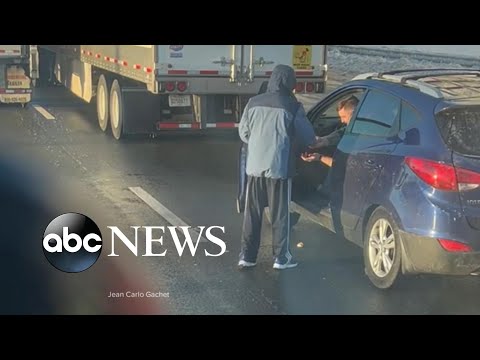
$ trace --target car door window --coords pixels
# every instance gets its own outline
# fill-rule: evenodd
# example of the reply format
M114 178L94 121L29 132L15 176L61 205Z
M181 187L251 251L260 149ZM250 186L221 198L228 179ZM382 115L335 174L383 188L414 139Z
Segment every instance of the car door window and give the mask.
M398 118L400 111L400 106L401 102L399 98L379 91L372 91L367 94L365 99L358 112L358 114L354 121L351 132L357 134L372 136L378 136L382 137L387 136L392 136L398 132Z
M340 102L354 95L360 102L365 92L365 89L357 89L353 90L348 90L340 94L325 104L321 102L309 115L310 121L311 121L317 135L320 136L324 136L329 134L335 130L340 123L340 120L337 109Z
M404 102L402 102L402 108L400 122L400 129L404 131L405 131L409 130L418 126L420 121L420 116L418 112L411 106Z

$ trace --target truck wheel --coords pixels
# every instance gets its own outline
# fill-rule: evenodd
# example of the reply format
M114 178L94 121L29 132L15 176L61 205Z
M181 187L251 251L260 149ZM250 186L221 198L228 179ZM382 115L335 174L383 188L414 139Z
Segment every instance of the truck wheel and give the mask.
M104 133L108 129L109 109L109 98L108 85L104 75L101 75L98 82L97 87L96 105L97 109L97 117L100 128Z
M365 230L363 251L365 270L368 277L375 286L380 289L387 289L393 286L398 280L401 275L401 259L402 255L400 239L398 232L398 228L395 222L388 212L383 208L379 207L373 213L369 220Z
M112 132L115 139L120 140L123 134L123 120L124 116L123 107L123 100L121 88L118 80L114 80L111 87L110 96L110 120Z

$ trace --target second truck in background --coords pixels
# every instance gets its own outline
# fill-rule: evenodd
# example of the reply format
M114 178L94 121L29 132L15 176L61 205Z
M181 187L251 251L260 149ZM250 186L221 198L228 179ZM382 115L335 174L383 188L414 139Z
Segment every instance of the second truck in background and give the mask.
M11 103L20 104L24 106L31 101L33 88L38 77L38 57L36 45L0 45L0 103Z
M193 130L220 128L235 128L238 124L244 107L249 98L256 95L262 83L268 79L274 67L278 64L290 65L296 70L297 78L296 93L321 93L325 91L327 78L326 45L38 45L53 55L52 68L58 81L88 103L95 100L99 127L105 132L110 128L115 138L120 139L127 134L154 134L161 131L178 129Z

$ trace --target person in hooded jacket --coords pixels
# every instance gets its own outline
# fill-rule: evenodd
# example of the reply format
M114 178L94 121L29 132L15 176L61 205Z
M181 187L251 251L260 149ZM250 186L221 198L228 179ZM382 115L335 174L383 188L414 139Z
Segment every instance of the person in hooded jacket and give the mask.
M240 258L238 265L240 269L255 267L261 239L261 227L264 208L268 206L270 210L270 217L272 228L274 268L279 270L292 268L298 265L290 253L290 209L292 179L295 174L296 156L299 149L316 146L318 141L311 124L308 120L303 106L295 97L293 92L296 84L296 78L294 69L286 65L277 65L274 69L268 83L267 91L250 99L245 108L239 127L239 135L242 141L248 145L248 152L246 158L246 171L247 177L246 196Z
M246 192L247 176L246 171L246 162L248 150L248 144L242 141L241 143L239 159L239 184L237 200L237 213L242 214L245 208ZM262 84L258 92L258 95L262 94L266 92L268 87L268 81L264 81Z

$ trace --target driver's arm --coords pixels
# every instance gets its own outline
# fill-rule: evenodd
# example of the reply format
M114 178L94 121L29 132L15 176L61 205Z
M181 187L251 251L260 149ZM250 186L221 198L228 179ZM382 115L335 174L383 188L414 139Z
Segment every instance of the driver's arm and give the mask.
M328 141L328 146L338 146L339 143L343 136L345 129L344 127L333 132L327 136L326 137L327 143Z
M312 125L306 116L304 108L301 103L294 119L295 135L297 140L302 148L314 145L316 142L316 138L314 130Z
M328 145L328 141L327 137L322 137L316 136L316 141L313 145L309 146L313 149L318 149L323 147L327 147Z
M333 146L337 147L344 133L344 128L341 128L324 137L317 137L317 141L315 145L311 148L316 149L323 147Z

